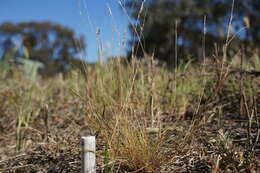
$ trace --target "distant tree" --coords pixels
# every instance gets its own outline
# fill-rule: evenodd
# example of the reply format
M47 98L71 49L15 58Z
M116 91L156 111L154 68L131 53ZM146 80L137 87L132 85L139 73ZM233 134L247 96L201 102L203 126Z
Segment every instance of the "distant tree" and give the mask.
M73 66L72 61L78 64L80 60L76 58L79 53L85 50L85 44L83 36L77 37L72 29L56 24L49 22L24 22L19 24L15 24L7 22L0 25L0 49L4 53L15 46L15 42L20 42L26 51L21 50L18 52L22 57L25 51L29 57L34 60L41 61L45 66L44 75L53 75L60 72L65 72Z
M171 64L174 62L175 48L175 26L177 22L177 30L178 38L177 43L179 58L182 58L192 56L197 59L202 58L202 53L204 30L204 16L206 16L206 38L205 47L206 55L212 55L214 48L215 50L214 43L220 45L225 43L227 36L227 29L231 13L232 1L222 0L138 0L127 0L126 7L131 16L137 24L137 28L130 26L130 29L133 36L130 44L134 49L135 53L140 57L144 56L144 52L154 56ZM260 47L260 1L250 0L244 1L235 1L232 26L231 31L232 34L239 32L238 37L233 38L232 44L229 48L230 52L235 49L236 50L242 44L253 49ZM245 26L250 27L240 32L238 31ZM140 38L141 45L139 42Z

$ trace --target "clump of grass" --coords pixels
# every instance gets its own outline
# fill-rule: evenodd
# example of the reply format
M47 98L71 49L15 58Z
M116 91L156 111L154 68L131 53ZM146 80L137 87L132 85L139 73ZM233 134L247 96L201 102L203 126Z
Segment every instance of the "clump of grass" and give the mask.
M145 82L143 76L145 72L133 66L139 66L135 63L132 67L128 67L122 68L122 66L119 62L115 62L106 66L97 65L95 73L91 75L93 78L90 77L89 81L94 81L95 88L91 83L87 82L88 93L86 97L86 104L88 105L87 118L88 125L97 131L97 132L106 143L108 147L109 156L114 160L121 160L123 165L128 167L131 170L137 170L149 172L156 172L164 162L162 146L164 142L161 132L152 137L147 133L146 129L151 123L145 119L145 113L149 104L149 91L145 90L145 88L149 88Z

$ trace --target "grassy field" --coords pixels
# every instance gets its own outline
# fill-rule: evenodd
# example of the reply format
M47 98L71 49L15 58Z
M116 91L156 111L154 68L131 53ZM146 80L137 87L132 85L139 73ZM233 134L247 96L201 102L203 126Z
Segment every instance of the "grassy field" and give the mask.
M18 72L0 74L0 172L81 172L80 136L93 135L97 136L97 171L106 173L127 172L161 173L184 172L209 172L213 173L228 172L260 172L260 122L260 76L253 71L260 69L260 58L256 56L247 59L245 57L242 64L239 57L225 61L214 59L208 59L201 63L185 63L172 70L156 64L152 58L147 57L145 62L133 59L127 66L119 58L104 64L100 63L93 66L86 65L86 76L76 71L69 73L66 77L60 76L50 79L28 80Z

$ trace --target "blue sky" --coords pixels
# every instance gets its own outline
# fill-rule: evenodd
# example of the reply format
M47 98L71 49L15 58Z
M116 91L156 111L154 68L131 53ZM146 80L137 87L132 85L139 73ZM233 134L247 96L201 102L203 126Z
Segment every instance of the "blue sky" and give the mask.
M127 16L120 7L118 0L0 0L0 23L8 21L16 23L27 21L50 21L67 26L75 30L77 34L82 34L86 36L87 50L87 56L85 57L87 61L93 62L98 59L98 48L101 44L103 49L102 53L102 57L115 56L124 55L126 51L127 39L129 39L128 26L128 18ZM98 41L96 32L99 28L100 32L100 42ZM112 18L108 10L111 9L113 17Z

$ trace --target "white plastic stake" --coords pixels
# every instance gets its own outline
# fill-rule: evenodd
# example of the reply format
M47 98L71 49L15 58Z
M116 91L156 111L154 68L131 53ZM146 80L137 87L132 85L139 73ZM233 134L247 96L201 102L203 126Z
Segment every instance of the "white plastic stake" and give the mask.
M82 153L82 173L96 173L96 155L95 157L96 141L95 136L86 136L82 137L81 136Z

